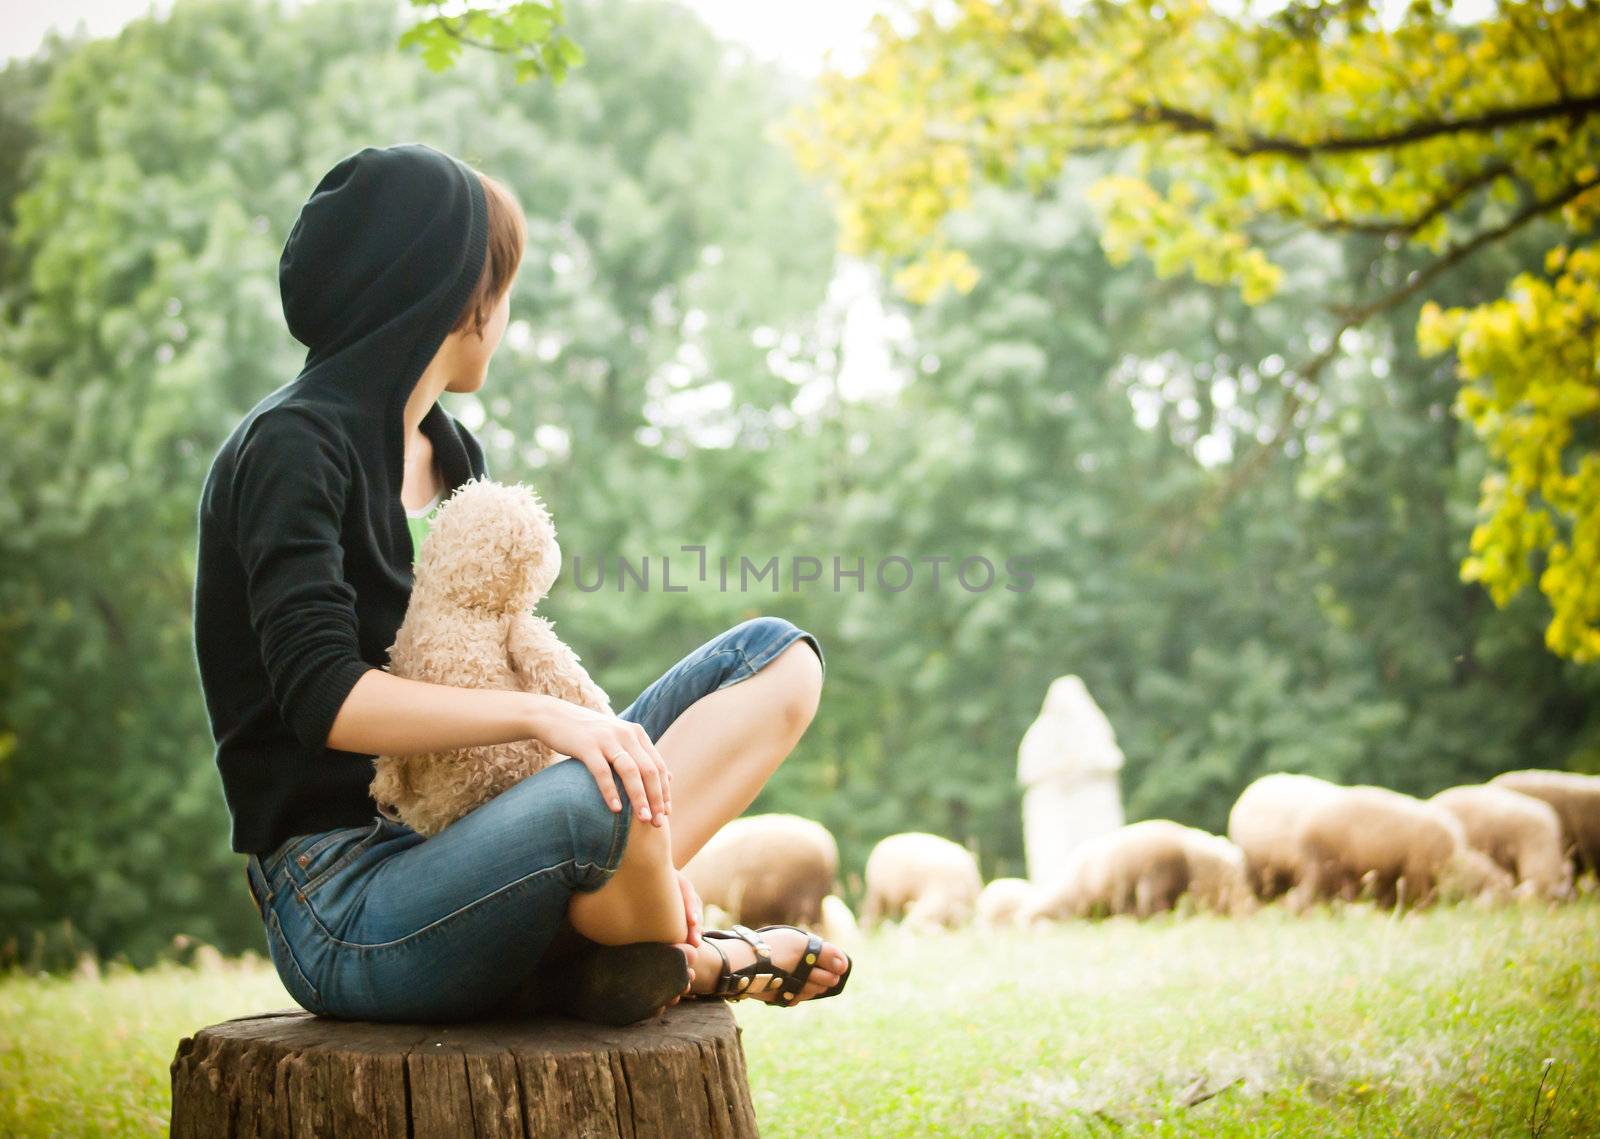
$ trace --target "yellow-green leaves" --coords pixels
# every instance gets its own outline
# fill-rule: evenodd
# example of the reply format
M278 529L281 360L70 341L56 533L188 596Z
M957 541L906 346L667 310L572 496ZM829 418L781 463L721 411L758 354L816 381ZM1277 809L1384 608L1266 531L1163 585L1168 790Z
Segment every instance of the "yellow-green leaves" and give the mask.
M1543 552L1547 561L1537 583L1554 610L1545 638L1552 651L1585 663L1600 660L1600 497L1600 452L1573 444L1581 430L1592 437L1600 419L1600 249L1590 246L1572 250L1557 246L1545 258L1551 281L1526 273L1513 279L1505 298L1469 309L1425 304L1418 326L1419 345L1430 355L1454 348L1463 385L1459 407L1499 466L1484 481L1481 519L1472 536L1471 555L1462 566L1462 579L1482 582L1498 604L1505 605L1529 580L1533 556Z
M1117 175L1097 182L1089 191L1089 199L1101 212L1103 225L1102 240L1109 258L1119 264L1140 250L1150 256L1160 277L1169 277L1185 271L1210 284L1239 284L1243 298L1250 304L1260 304L1275 294L1282 271L1236 227L1241 220L1225 203L1200 203L1193 183L1177 182L1164 196L1142 179Z

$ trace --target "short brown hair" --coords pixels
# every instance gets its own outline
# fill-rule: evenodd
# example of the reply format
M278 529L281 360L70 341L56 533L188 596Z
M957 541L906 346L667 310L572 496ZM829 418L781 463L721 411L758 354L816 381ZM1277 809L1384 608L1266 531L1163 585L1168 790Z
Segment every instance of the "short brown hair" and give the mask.
M501 296L510 286L520 265L527 238L526 220L519 204L509 188L493 177L474 170L483 185L487 204L487 250L483 270L477 283L467 300L451 332L470 329L481 336L483 327Z

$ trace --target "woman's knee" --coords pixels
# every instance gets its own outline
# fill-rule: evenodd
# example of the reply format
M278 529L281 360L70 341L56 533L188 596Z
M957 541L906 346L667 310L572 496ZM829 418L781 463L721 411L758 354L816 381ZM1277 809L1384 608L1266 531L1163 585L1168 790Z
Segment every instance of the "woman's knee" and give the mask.
M785 724L796 734L804 730L814 717L820 702L823 674L819 657L805 640L797 640L781 652L772 665L783 678L781 709Z
M756 672L770 674L772 686L776 688L784 725L794 734L803 731L813 718L819 703L824 674L822 651L816 637L786 618L768 615L749 619L738 627L743 636L746 659L753 661Z
M821 663L822 651L819 641L814 634L789 619L776 615L768 614L749 618L734 626L730 633L740 640L750 654L762 653L768 646L795 638L807 642Z

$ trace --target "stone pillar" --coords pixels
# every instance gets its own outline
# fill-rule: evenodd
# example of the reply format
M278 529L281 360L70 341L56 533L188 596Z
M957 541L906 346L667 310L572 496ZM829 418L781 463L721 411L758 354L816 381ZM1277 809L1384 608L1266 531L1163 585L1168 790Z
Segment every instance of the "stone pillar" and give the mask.
M1045 885L1058 873L1072 849L1089 838L1120 828L1124 821L1118 773L1124 761L1111 726L1077 675L1059 677L1050 684L1040 715L1027 729L1019 746L1018 779L1024 788L1023 817L1027 874L1030 881Z

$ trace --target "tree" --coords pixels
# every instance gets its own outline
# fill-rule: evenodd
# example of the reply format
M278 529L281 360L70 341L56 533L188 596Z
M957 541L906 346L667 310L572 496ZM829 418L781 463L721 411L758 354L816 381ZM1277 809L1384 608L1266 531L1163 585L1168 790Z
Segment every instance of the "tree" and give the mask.
M1448 273L1526 230L1548 249L1547 275L1518 275L1498 305L1482 295L1451 311L1425 307L1418 332L1429 351L1458 350L1463 387L1455 412L1473 424L1497 464L1480 487L1480 516L1460 572L1505 605L1529 577L1530 561L1548 558L1538 583L1554 612L1545 636L1550 650L1584 663L1600 659L1600 472L1594 252L1586 244L1600 208L1600 78L1590 64L1600 50L1600 10L1590 3L1502 3L1477 24L1456 21L1446 4L1417 0L1391 25L1371 3L1293 3L1265 17L1228 15L1202 0L1097 0L1075 11L1046 0L959 0L948 23L919 10L903 32L882 15L874 20L875 54L860 75L825 75L817 103L790 123L788 135L804 163L836 182L847 248L903 262L895 278L910 297L925 298L947 285L970 289L975 267L940 229L984 181L1040 186L1072 153L1116 152L1126 165L1088 192L1104 216L1103 244L1115 258L1146 253L1163 276L1185 271L1202 281L1234 286L1254 305L1282 288L1284 255L1310 235L1348 235L1354 287L1327 301L1297 362L1280 377L1281 410L1273 433L1217 480L1204 505L1208 517L1305 424L1321 378L1356 330L1378 315L1433 297Z
M475 54L442 76L393 49L399 14L380 0L330 0L285 13L252 0L197 0L6 75L5 136L32 142L5 201L0 286L0 522L0 961L67 920L102 952L148 963L181 931L228 949L265 946L228 833L192 651L194 509L219 442L257 399L296 376L305 354L284 329L275 279L282 242L309 190L336 160L360 147L410 139L431 143L508 182L529 214L530 240L512 297L512 324L482 392L449 405L484 441L495 478L533 482L552 507L568 554L654 554L726 529L721 520L781 478L756 452L730 448L702 466L653 404L721 384L733 413L759 427L790 392L751 345L755 330L803 327L826 287L835 245L826 208L763 129L787 94L763 70L726 61L709 30L665 4L594 3L573 14L592 61L563 86L518 83L498 59ZM714 596L683 606L677 594L580 594L565 583L543 604L620 705L709 633L737 618L750 599ZM691 326L701 363L667 382Z

